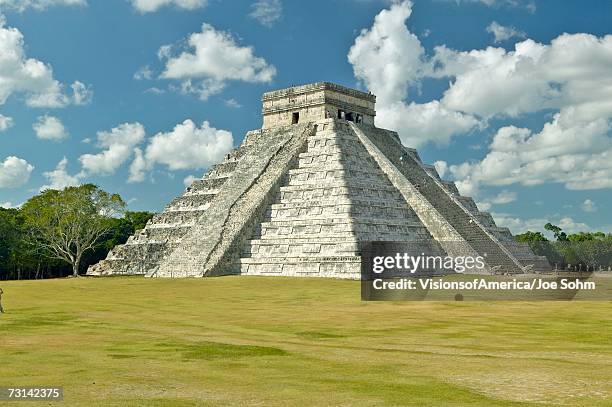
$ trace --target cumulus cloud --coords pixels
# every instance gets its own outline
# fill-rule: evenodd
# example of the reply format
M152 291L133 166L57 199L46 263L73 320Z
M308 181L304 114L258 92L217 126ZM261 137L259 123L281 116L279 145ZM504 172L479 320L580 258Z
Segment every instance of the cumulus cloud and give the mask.
M129 0L135 9L142 13L154 12L163 7L168 6L174 6L178 8L189 10L193 10L198 8L202 8L206 6L209 0Z
M14 188L19 187L27 183L34 168L34 167L25 160L14 156L9 156L2 162L0 162L0 188Z
M90 103L93 97L93 91L90 86L88 86L79 81L75 81L71 86L73 92L72 99L72 103L75 105L85 105Z
M135 147L145 138L145 130L142 124L137 123L124 123L108 131L102 131L97 133L98 147L105 149L97 154L84 154L79 159L86 173L107 175L112 174L124 163L129 159L133 152Z
M133 78L136 80L148 80L152 78L153 74L152 70L148 66L144 66L138 69L138 71L134 73Z
M0 132L4 132L5 131L9 128L13 126L14 122L12 118L4 115L0 114Z
M436 170L440 177L440 178L444 178L445 174L446 175L448 168L448 166L447 162L443 161L436 161L434 164L434 166Z
M527 114L553 110L552 119L538 130L508 125L497 130L484 159L448 166L461 193L476 196L483 185L505 186L517 183L528 186L551 182L562 183L569 189L612 188L612 35L598 37L588 34L562 34L546 45L529 39L516 43L513 50L494 47L464 51L458 51L442 45L434 48L432 56L426 56L417 37L408 31L405 23L411 12L411 2L404 1L378 13L371 28L360 33L348 55L356 76L370 90L377 95L377 123L396 129L406 144L416 146L428 140L445 144L455 135L468 133L471 129L484 128L494 118L515 119ZM418 88L425 77L449 81L441 99L421 104L405 102L411 88Z
M580 222L575 220L571 217L566 216L562 217L542 218L529 218L525 219L506 213L497 213L493 212L492 215L497 225L501 227L508 227L512 233L516 235L528 231L538 231L542 232L550 238L552 238L552 234L544 229L544 225L550 222L562 228L568 234L572 233L593 231L594 229L586 223Z
M39 117L32 127L35 132L37 137L41 139L57 141L64 139L68 137L68 133L65 128L61 121L57 117L46 115Z
M198 169L205 168L220 161L233 147L233 138L231 132L214 128L205 120L199 128L192 120L185 120L183 123L176 125L172 131L165 133L159 133L152 137L146 149L145 158L149 169L155 164L165 165L171 170Z
M131 164L129 170L129 175L128 182L131 183L142 182L145 178L147 169L147 165L142 151L140 148L134 148L134 159Z
M192 183L200 178L197 177L193 175L189 175L183 179L183 184L186 186L184 187L189 187Z
M596 212L598 208L597 207L596 203L590 199L586 199L581 205L581 209L585 212L590 212L588 213Z
M161 89L157 87L152 87L145 90L144 93L152 94L156 95L160 95L165 93L165 90Z
M499 43L508 40L512 38L526 38L526 33L517 29L512 26L505 26L501 25L494 20L486 29L489 33L493 34L494 38L494 42Z
M87 0L0 0L0 9L8 9L17 11L22 12L28 9L43 10L49 7L54 6L87 6Z
M612 76L609 67L612 62L612 35L599 38L589 34L562 34L547 45L538 43L530 39L517 43L512 51L491 47L482 50L460 51L451 50L444 46L436 47L434 61L436 68L431 76L441 78L452 78L452 82L441 101L447 107L486 117L501 116L516 117L524 113L575 106L575 117L589 119L600 113L609 111L612 105L609 98L610 90L607 86Z
M263 25L267 27L271 27L281 18L282 14L282 4L280 0L259 0L251 5L252 10L249 16L257 20Z
M536 6L534 0L447 0L452 1L459 5L463 3L466 4L479 4L490 7L497 8L505 7L514 8L522 8L526 10L531 13L534 13L536 10Z
M74 176L78 181L89 174L109 175L114 173L126 162L131 159L129 170L128 183L137 183L145 180L148 173L154 169L156 165L166 166L168 170L202 169L220 161L233 147L233 138L231 132L211 127L209 122L205 121L199 127L190 119L176 125L172 131L166 132L159 132L145 142L145 128L139 123L124 123L108 131L97 132L97 146L103 150L96 154L84 154L79 159L82 166L82 171Z
M166 79L180 80L180 84L176 89L184 93L197 93L201 99L205 100L209 97L222 91L228 81L241 81L251 83L269 83L277 73L275 67L267 63L263 58L255 56L253 47L239 45L231 34L223 31L219 31L210 25L203 24L201 32L191 34L187 40L188 49L184 49L177 55L173 56L177 51L176 47L162 46L158 52L160 59L165 60L165 68L160 77Z
M506 190L502 191L491 199L492 204L505 204L510 203L516 201L517 197L517 196L516 192L514 192Z
M478 201L477 204L478 208L483 211L487 211L494 205L500 205L507 204L513 202L517 200L517 193L512 191L504 190L496 195L489 198Z
M241 108L242 106L239 102L234 99L227 99L229 100L225 100L224 102L227 107L234 108Z
M530 129L507 126L499 129L489 147L489 152L481 161L464 163L450 166L450 170L461 189L472 193L484 185L507 185L518 183L527 186L539 185L547 182L562 183L567 189L578 190L612 188L612 138L610 134L610 118L606 117L591 121L575 121L570 118L571 114L566 110L556 114L552 122L545 124L543 130L535 134Z
M377 123L381 126L397 130L405 145L416 147L428 141L445 144L455 135L467 132L479 124L478 119L459 110L450 109L436 100L421 104L405 102L410 87L417 85L430 69L425 53L420 41L405 25L412 12L412 4L409 0L399 3L395 3L388 9L383 10L377 15L371 28L363 30L356 39L348 54L348 60L352 64L355 76L372 92L377 95Z
M33 107L59 108L72 104L82 104L91 98L91 90L80 82L76 81L71 85L73 92L71 96L64 92L64 86L54 78L52 68L48 65L34 58L27 58L25 54L23 36L17 28L6 27L4 19L0 17L0 106L13 94L20 93L25 95L26 104Z
M413 147L419 146L429 140L441 145L447 145L453 136L468 132L479 125L479 121L473 116L464 114L458 111L445 108L439 101L435 100L427 103L420 104L412 102L408 104L402 101L386 106L377 109L377 121L387 128L393 129L398 131L404 144Z
M67 171L67 167L68 161L66 157L62 157L64 158L59 162L54 170L47 172L42 173L49 182L49 184L40 187L40 191L43 191L47 189L63 190L65 188L71 186L76 186L80 185L83 174L70 175Z

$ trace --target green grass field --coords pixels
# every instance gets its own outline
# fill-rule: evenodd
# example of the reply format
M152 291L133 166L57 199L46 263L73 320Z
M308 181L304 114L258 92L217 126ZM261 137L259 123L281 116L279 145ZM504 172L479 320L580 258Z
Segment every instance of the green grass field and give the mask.
M276 406L379 406L383 405L488 406L559 405L612 406L612 302L360 302L359 282L318 279L227 277L219 278L180 280L121 278L3 282L5 314L0 316L0 386L39 385L64 386L65 405L102 406ZM18 406L46 404L18 402Z

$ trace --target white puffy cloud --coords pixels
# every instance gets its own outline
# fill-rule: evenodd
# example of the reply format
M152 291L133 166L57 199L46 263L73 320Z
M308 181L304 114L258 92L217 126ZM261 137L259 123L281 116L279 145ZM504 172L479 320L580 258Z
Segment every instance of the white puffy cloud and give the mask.
M529 218L525 219L506 213L497 213L493 212L492 215L497 225L501 227L508 227L512 233L516 235L528 231L540 231L552 239L552 234L544 229L544 225L550 222L562 228L568 234L572 233L594 231L592 227L585 223L574 220L572 217L566 216L561 217L557 216L550 218Z
M408 104L402 101L393 104L377 108L377 121L387 128L397 130L404 144L411 147L417 147L428 141L432 141L440 145L447 145L454 135L465 133L478 126L479 122L475 117L453 110L447 109L436 100L421 104L412 102Z
M21 206L22 205L16 205L9 201L5 202L0 202L0 206L1 208L10 209L17 208Z
M440 161L442 160L434 162L434 166L435 168L440 177L440 178L444 178L444 177L446 174L448 169L448 165L446 161Z
M49 184L40 187L40 191L43 191L47 189L63 190L65 188L69 186L76 186L80 185L83 174L70 175L67 171L67 167L68 161L65 156L57 165L53 171L45 172L43 174L49 182Z
M22 12L28 9L43 10L49 7L54 6L83 6L87 5L87 0L0 0L0 9L8 9L15 10Z
M152 87L145 90L144 93L152 94L156 95L160 95L165 93L165 90L161 89L157 87Z
M517 197L517 196L516 192L509 191L507 190L503 190L498 194L492 198L491 197L491 202L494 204L505 204L510 203L516 201Z
M20 93L25 95L26 104L33 107L40 107L55 108L64 107L70 104L82 104L87 99L83 95L91 95L91 91L81 83L77 81L72 84L73 96L66 94L63 90L64 86L54 78L52 68L48 65L38 60L26 57L24 47L23 35L16 28L6 27L4 19L0 16L0 105L4 104L11 94Z
M86 173L107 175L112 174L125 162L129 159L132 154L134 149L145 137L145 130L142 124L137 123L124 123L114 128L107 132L103 131L97 133L98 147L105 149L97 154L84 154L79 159Z
M185 187L189 187L194 181L199 179L201 179L193 175L189 175L183 179L183 185L184 183Z
M271 27L281 18L282 14L282 5L281 0L259 0L251 5L252 10L249 16L257 20L263 25L267 27Z
M585 212L591 212L589 213L596 212L598 209L596 203L590 199L586 199L581 205L581 209Z
M233 148L233 138L231 132L214 128L206 121L199 127L191 120L185 120L183 123L176 125L172 131L165 133L159 133L151 138L146 149L145 158L149 169L155 164L162 164L167 166L170 170L199 169L207 167L222 160L224 156Z
M229 99L224 101L225 105L228 107L238 109L236 108L241 108L242 106L237 100L233 99Z
M512 38L526 38L526 33L511 26L504 26L494 21L485 29L490 33L494 35L494 42L499 43L508 40Z
M410 87L418 85L431 69L420 41L406 26L406 21L412 13L412 4L409 0L394 4L388 9L383 10L377 15L371 28L361 32L348 54L348 60L352 64L355 76L372 92L377 96L377 122L379 126L397 130L404 144L415 148L429 140L440 144L447 144L452 136L467 132L479 124L478 119L459 110L449 109L436 100L421 104L405 102Z
M512 191L504 190L497 194L487 199L484 199L477 202L478 208L483 211L487 211L494 205L501 205L513 202L517 200L517 193Z
M35 132L37 137L41 139L58 141L68 137L68 133L65 128L61 121L57 117L46 115L39 117L32 127Z
M179 55L173 56L174 47L162 46L158 52L159 59L166 60L165 67L160 78L180 80L180 85L177 89L185 93L197 93L203 101L213 94L220 93L228 81L240 81L252 83L266 83L271 81L276 73L275 67L267 63L263 58L255 56L253 47L239 45L231 34L223 31L218 31L210 25L203 24L201 32L191 34L187 40L189 49L183 50Z
M133 78L136 80L148 80L152 78L153 77L153 73L149 66L144 66L140 68L139 69L139 70L134 73Z
M436 48L433 60L436 68L430 76L453 79L441 101L446 107L485 117L500 116L516 117L521 114L549 109L560 109L574 106L576 118L590 119L612 109L610 82L612 78L612 71L608 68L612 62L612 35L599 38L589 34L561 34L548 45L538 43L530 39L517 43L514 50L508 52L502 48L489 47L483 50L457 51L441 46Z
M75 81L71 86L73 92L72 99L72 103L75 105L85 105L90 103L93 97L93 91L90 86L88 86L79 81Z
M409 85L414 84L422 77L424 50L418 38L408 30L405 24L412 12L412 3L408 1L392 4L390 9L384 9L377 15L371 28L362 30L348 54L348 60L353 66L355 76L364 83L367 88L377 95L377 104L384 106L402 100L406 97Z
M4 115L0 114L0 132L4 132L5 131L9 128L13 126L14 122L12 118Z
M84 154L79 159L82 165L82 171L73 177L79 180L89 174L109 175L115 173L117 169L132 157L129 169L128 183L135 183L144 181L149 171L153 170L156 165L164 165L170 170L199 169L205 168L222 160L224 156L233 148L233 138L231 132L214 128L205 120L199 128L192 120L187 120L176 125L172 131L158 133L145 142L145 128L139 123L124 123L108 131L97 132L97 146L104 150L96 154Z
M19 187L27 183L34 168L34 167L25 160L14 156L9 156L2 162L0 162L0 188L14 188Z
M483 185L507 185L518 183L528 186L538 185L548 182L563 183L567 189L578 190L612 188L612 143L610 118L603 118L592 121L574 121L568 109L555 115L552 121L545 124L541 132L533 134L530 129L507 126L499 129L489 147L490 151L481 161L464 163L459 165L451 165L450 170L462 192L474 193Z
M174 6L182 9L191 10L204 7L208 4L208 0L129 0L135 9L142 13L154 12L163 7L168 6Z
M503 186L513 184L536 185L548 182L562 183L569 189L612 188L612 35L598 37L588 34L562 34L545 45L529 39L516 43L513 50L493 47L463 51L453 50L443 45L435 48L432 56L426 56L418 38L407 30L405 23L411 12L411 3L406 0L380 12L371 28L360 33L348 55L356 76L370 90L377 95L377 122L383 126L397 129L404 143L413 147L430 140L445 145L454 135L467 133L476 128L484 128L494 118L516 119L528 113L553 111L552 119L539 130L535 130L508 125L497 130L486 156L482 160L452 165L448 168L462 193L478 197L480 187L488 185ZM449 85L440 99L421 104L405 101L410 89L419 87L424 78L448 80Z
M131 183L140 182L144 181L146 174L147 167L145 159L142 150L139 148L134 148L134 159L131 164L129 170L129 175L128 182Z
M536 10L536 5L534 0L447 0L452 1L459 5L463 3L468 4L479 4L490 7L497 8L505 7L514 8L523 8L529 12L533 14Z

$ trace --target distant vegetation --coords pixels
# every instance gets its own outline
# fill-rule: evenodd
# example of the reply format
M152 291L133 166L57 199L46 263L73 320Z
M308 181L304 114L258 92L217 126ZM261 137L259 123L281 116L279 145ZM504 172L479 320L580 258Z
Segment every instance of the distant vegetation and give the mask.
M572 234L567 234L559 226L548 223L543 227L554 235L554 240L549 240L540 232L529 231L515 236L516 241L528 243L535 254L547 257L552 266L561 269L584 270L610 270L612 266L612 235L601 232L580 232Z
M149 212L133 212L124 210L125 204L118 194L109 194L91 183L77 187L70 187L61 191L47 190L29 199L20 209L0 209L0 280L51 278L82 274L91 265L106 257L107 253L115 246L123 243L136 231L143 228L153 214Z

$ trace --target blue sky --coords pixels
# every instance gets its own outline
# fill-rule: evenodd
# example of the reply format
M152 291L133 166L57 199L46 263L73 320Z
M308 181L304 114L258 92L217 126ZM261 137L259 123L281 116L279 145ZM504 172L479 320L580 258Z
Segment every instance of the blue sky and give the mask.
M183 190L185 177L200 176L233 145L239 145L246 131L261 127L261 94L267 90L323 80L372 91L379 96L377 125L399 131L406 145L417 147L424 161L436 164L446 178L457 180L462 191L472 196L502 224L516 232L539 229L549 220L570 230L612 230L612 139L610 129L612 114L612 37L605 37L611 30L612 3L605 1L573 2L505 0L422 1L332 0L311 1L283 0L0 0L0 9L4 17L0 51L0 205L19 205L43 187L93 182L124 197L132 210L159 210Z

